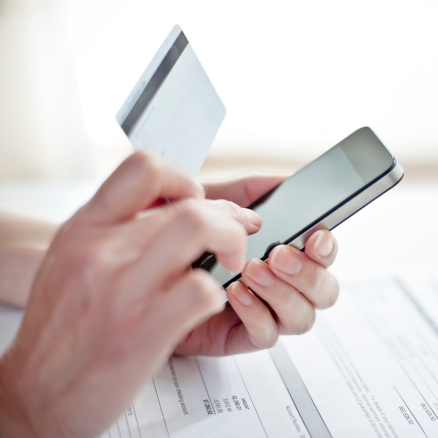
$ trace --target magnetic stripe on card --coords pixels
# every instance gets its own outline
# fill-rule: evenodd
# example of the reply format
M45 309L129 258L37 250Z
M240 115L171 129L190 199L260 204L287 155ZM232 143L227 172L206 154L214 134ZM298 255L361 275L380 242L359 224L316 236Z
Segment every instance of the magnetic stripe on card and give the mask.
M125 133L129 136L136 123L142 115L165 80L177 62L184 50L188 46L188 41L184 33L181 30L181 32L165 56L149 82L142 92L121 126Z

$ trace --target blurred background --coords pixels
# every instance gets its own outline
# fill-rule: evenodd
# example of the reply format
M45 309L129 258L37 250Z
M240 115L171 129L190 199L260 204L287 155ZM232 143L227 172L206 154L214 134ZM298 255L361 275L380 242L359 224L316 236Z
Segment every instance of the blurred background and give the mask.
M404 165L406 175L404 183L336 230L343 252L336 265L343 276L377 273L421 267L436 269L438 202L438 3L434 0L270 0L223 0L219 2L191 0L0 0L0 207L41 218L62 221L93 193L97 186L133 149L115 119L115 115L162 42L176 23L182 27L227 108L228 113L201 172L202 176L226 175L249 169L290 173L311 160L358 128L369 125Z
M423 178L435 176L438 159L438 2L434 0L326 0L295 1L291 0L206 2L199 0L0 0L0 179L26 178L52 180L85 178L102 179L131 151L130 145L115 120L115 115L135 83L174 24L181 25L227 108L228 113L202 172L231 173L240 168L253 167L293 169L309 161L361 126L370 125L405 166Z

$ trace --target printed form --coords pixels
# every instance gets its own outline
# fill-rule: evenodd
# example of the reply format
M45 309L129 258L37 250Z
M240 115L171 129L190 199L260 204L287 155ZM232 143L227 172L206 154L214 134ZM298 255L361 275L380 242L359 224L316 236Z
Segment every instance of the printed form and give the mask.
M194 357L172 357L161 372L146 386L117 422L101 436L106 438L163 437L278 437L319 438L376 437L393 438L438 437L438 280L433 278L415 279L388 278L379 280L357 281L343 284L340 299L334 308L319 313L315 327L306 335L283 337L272 350L220 358Z

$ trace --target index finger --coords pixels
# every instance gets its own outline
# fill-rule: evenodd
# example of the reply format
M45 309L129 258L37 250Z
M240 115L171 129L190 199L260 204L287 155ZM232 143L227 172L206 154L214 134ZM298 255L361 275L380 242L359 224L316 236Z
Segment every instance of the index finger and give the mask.
M100 223L114 223L124 221L132 218L139 212L152 205L157 199L166 198L173 200L187 198L204 198L204 192L202 186L194 180L179 166L167 159L151 152L136 152L126 159L110 176L103 184L86 206L82 209L81 213L93 221Z
M250 173L222 180L214 181L206 181L202 183L204 187L207 199L225 199L233 202L242 207L247 207L259 198L274 188L288 177L285 175L272 175L260 173Z

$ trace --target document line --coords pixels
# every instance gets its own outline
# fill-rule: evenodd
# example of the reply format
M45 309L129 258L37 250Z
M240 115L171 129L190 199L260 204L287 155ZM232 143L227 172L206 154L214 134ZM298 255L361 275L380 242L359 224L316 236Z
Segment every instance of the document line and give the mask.
M152 377L152 380L154 388L156 394L160 409L163 420L167 433L168 438L170 438L170 435L167 424L164 414L161 404L160 398L159 398L154 377Z
M239 366L235 358L234 358L236 365L236 366L241 377L244 385L247 391L250 398L252 404L256 413L260 423L265 433L266 437L268 437L268 435L266 432L265 428L258 412L256 406L253 401L251 395L251 393L249 392Z
M199 362L197 357L196 359L196 363L200 374L206 391L210 404L212 411L213 409L214 415L217 415L216 410L213 403L212 403L210 395L206 383L205 385L205 380L200 367Z
M428 436L424 430L421 425L416 418L409 407L409 406L405 401L395 386L394 385L394 389L397 393L400 398L403 402L403 403L409 411L412 416L413 417L420 428L425 436L428 438Z

